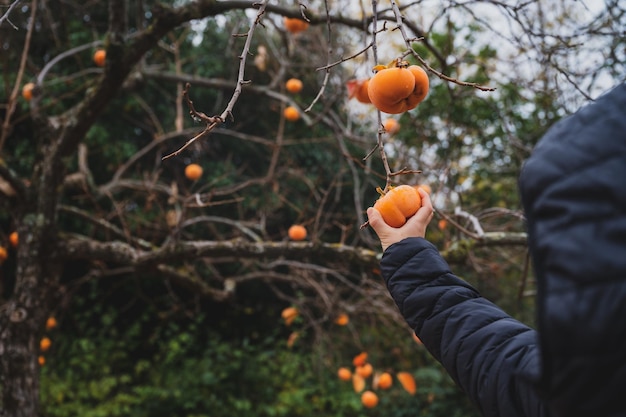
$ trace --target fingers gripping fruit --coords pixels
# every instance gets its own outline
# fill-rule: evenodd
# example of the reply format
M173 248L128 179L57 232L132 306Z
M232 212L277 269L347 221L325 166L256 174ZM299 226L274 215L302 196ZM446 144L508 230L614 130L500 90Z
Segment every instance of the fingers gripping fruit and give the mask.
M405 112L414 108L426 97L429 89L429 81L428 76L424 70L420 67L415 65L409 65L405 62L399 62L386 67L380 66L375 67L378 71L370 80L368 87L368 96L372 104L381 111L390 114L397 114Z
M380 212L383 219L388 225L398 228L405 224L408 218L414 215L421 206L421 197L415 187L408 185L402 185L392 188L378 199L373 206Z

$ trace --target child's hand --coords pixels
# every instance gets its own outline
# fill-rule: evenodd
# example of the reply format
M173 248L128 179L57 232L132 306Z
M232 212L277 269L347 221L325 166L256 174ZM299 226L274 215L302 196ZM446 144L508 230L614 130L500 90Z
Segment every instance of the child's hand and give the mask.
M422 199L422 205L415 215L408 219L404 225L398 228L392 227L385 223L379 211L370 206L367 210L369 223L380 239L383 251L392 244L409 237L425 237L426 227L433 217L434 210L428 193L421 189L417 189Z

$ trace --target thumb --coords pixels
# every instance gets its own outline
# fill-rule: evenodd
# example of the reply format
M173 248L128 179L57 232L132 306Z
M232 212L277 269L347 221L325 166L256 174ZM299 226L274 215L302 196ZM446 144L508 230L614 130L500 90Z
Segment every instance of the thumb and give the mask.
M386 229L388 229L391 227L383 220L382 216L378 210L373 207L369 207L367 210L367 214L369 223L379 237L380 239L381 234L385 234Z

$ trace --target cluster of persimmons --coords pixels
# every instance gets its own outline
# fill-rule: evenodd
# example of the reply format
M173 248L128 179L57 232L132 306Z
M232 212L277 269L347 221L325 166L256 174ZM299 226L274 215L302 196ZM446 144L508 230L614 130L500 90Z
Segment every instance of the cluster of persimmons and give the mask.
M390 389L393 384L394 378L391 371L376 371L373 366L369 361L367 352L361 352L352 359L352 369L346 366L340 367L337 371L337 375L340 380L348 382L352 381L352 387L355 392L361 396L361 401L364 406L368 408L372 408L377 406L380 398L376 392ZM417 390L417 384L412 374L405 371L395 372L395 377L403 389L411 395L415 394ZM368 380L371 385L367 388Z
M378 405L379 399L378 392L390 389L394 381L394 373L389 370L381 371L375 370L371 362L369 361L367 352L361 352L352 358L352 367L342 366L337 370L337 375L340 380L348 382L352 381L352 387L355 392L360 395L361 403L368 408L372 408ZM405 391L412 395L416 394L417 388L416 381L411 373L404 371L395 372L395 379ZM283 309L281 313L281 317L287 327L291 326L300 314L298 308L294 306L290 306ZM345 313L340 313L333 320L334 324L341 326L346 326L349 322L349 316ZM287 340L287 346L291 348L299 336L299 332L295 331L290 334ZM421 345L421 342L417 336L413 335L415 342Z

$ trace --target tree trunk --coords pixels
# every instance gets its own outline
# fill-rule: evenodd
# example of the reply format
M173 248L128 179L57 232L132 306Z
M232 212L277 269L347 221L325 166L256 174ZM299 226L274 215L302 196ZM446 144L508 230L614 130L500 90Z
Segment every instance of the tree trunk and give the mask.
M38 241L44 241L39 230L25 232L21 232L19 236L28 236L28 239L22 239L18 251L18 255L15 286L8 301L0 309L0 383L2 390L2 402L0 406L0 415L14 417L35 417L39 415L39 382L40 366L38 362L39 350L39 342L44 330L50 307L51 294L58 282L60 269L52 261L50 247L38 244Z

